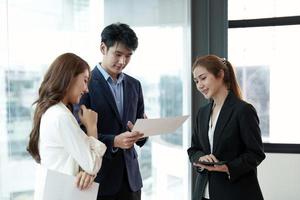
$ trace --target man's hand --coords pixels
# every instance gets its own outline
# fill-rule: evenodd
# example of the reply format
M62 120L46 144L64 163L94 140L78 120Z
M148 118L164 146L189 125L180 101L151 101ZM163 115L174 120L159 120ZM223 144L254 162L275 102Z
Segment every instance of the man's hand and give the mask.
M133 130L134 124L130 121L128 121L127 124L127 126L131 132L132 128Z
M91 175L83 171L81 171L77 174L75 183L77 187L81 190L84 190L89 188L92 184L96 176Z
M127 132L122 133L116 136L115 135L114 142L114 147L116 147L124 149L128 149L132 147L136 141L143 137L143 134L137 131L131 132L127 131Z

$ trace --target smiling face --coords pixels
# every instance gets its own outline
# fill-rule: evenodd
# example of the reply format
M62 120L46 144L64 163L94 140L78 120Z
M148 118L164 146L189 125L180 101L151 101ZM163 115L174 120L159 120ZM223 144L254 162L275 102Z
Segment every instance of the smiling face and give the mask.
M87 68L83 73L78 74L77 76L73 78L65 96L63 100L64 104L78 104L80 100L80 99L83 95L84 94L88 92L88 88L89 72Z
M133 51L125 46L124 44L116 42L114 45L109 48L102 42L100 48L101 48L101 52L103 55L103 59L101 64L102 66L112 78L116 79L118 76L127 65L129 62L133 53Z
M218 94L223 87L225 86L223 80L224 74L222 70L220 72L218 77L214 76L214 74L210 73L206 68L200 65L196 67L195 67L193 71L193 78L197 88L204 96L207 99L213 98L218 95Z

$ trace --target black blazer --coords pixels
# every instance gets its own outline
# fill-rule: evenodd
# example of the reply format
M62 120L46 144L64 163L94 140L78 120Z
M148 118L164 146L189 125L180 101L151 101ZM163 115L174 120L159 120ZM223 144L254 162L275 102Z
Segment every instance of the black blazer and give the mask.
M123 93L124 97L123 102L123 116L120 116L112 93L107 82L97 67L92 70L91 79L89 86L89 92L82 97L80 103L85 105L98 113L98 121L97 126L99 135L97 136L102 142L106 144L107 148L106 152L103 158L102 166L95 180L96 182L100 183L98 196L109 195L114 195L119 191L124 177L128 177L129 185L132 191L137 191L141 189L142 185L142 181L138 163L137 154L134 147L124 150L119 148L117 152L113 152L113 141L115 136L123 132L127 131L127 122L130 121L133 123L139 118L143 118L144 110L144 103L141 85L139 81L125 74L124 73L123 86ZM142 146L144 145L147 139L137 142L137 145ZM123 173L127 171L127 175Z
M218 172L198 171L195 186L195 191L193 195L194 200L202 198L207 181L209 181L209 194L211 200L262 200L263 198L259 185L257 177L257 167L265 158L259 125L259 120L256 112L253 106L239 99L230 91L221 109L216 125L213 141L213 152L211 152L208 137L208 129L211 110L213 101L199 109L192 137L191 147L187 150L191 163L196 162L200 157L211 153L215 155L217 159L228 162L227 164L230 174L230 179L226 173Z

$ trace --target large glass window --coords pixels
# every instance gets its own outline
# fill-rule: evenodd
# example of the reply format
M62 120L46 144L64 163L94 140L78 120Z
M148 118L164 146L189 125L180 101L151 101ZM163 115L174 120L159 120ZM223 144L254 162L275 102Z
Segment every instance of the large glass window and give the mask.
M251 19L264 18L278 17L287 16L295 16L300 15L299 2L298 0L262 0L264 1L258 0L228 0L229 4L228 11L229 20Z
M298 77L299 71L299 63L297 60L300 54L297 48L300 44L298 37L300 30L300 22L299 25L292 25L276 26L232 28L228 32L228 51L229 59L236 67L239 81L242 87L245 99L255 106L259 116L263 139L267 143L300 143L299 129L297 125L299 117L296 117L300 111L300 107L296 102L300 101L300 96L297 91L300 84L300 80ZM230 20L238 18L240 20L248 19L248 16L256 18L260 8L269 10L264 17L284 17L291 14L300 14L299 9L297 9L300 5L297 1L264 1L260 3L268 3L269 6L256 6L255 1L242 1L238 3L234 0L229 0L229 14ZM245 15L234 15L239 11L237 4L243 4L244 9L250 11ZM255 5L257 9L252 9ZM279 10L278 5L281 5Z
M189 25L188 0L147 1L135 0L120 0L116 1L104 0L26 0L22 1L12 0L0 0L0 136L0 200L26 200L33 199L33 194L35 171L34 162L25 150L32 123L32 104L36 98L41 79L49 65L59 54L66 52L73 52L87 60L92 68L101 59L99 50L100 40L100 33L104 26L114 22L123 22L129 24L136 32L139 38L139 46L126 69L125 72L135 77L141 81L144 94L146 114L149 118L168 117L189 114L190 90L190 68ZM146 200L157 199L173 199L184 200L190 199L189 176L189 165L186 151L189 140L189 121L175 133L150 138L148 143L142 148L136 147L139 153L139 159L144 185L142 192L142 199ZM10 177L18 177L17 182Z
M132 74L139 78L142 82L147 116L151 118L164 117L168 117L186 114L188 113L188 105L183 103L188 101L189 96L187 92L189 71L189 66L185 56L188 56L185 52L186 46L185 34L187 33L184 25L165 27L160 26L150 27L137 27L136 29L139 36L140 45L134 57L131 65L128 69L128 73ZM141 149L141 155L140 162L143 167L142 172L144 182L143 195L143 199L188 199L188 188L186 184L188 178L187 174L188 164L186 152L186 147L183 143L184 138L188 138L188 125L178 129L175 133L152 137L150 139L146 146ZM157 42L153 44L153 38L157 38ZM175 161L175 165L171 164Z
M97 36L92 35L103 23L101 19L95 17L99 15L93 10L96 5L98 13L101 9L101 5L97 1L89 0L47 0L43 1L35 0L26 0L22 1L12 0L0 0L0 83L0 178L0 200L25 200L33 199L33 194L35 171L35 163L26 151L26 146L28 141L28 137L32 124L32 104L36 99L39 85L42 77L51 62L60 54L66 52L74 52L88 60L98 54Z
M128 22L136 32L139 39L139 46L134 54L130 63L124 71L137 78L141 81L143 89L145 104L145 112L149 118L168 117L189 114L189 107L190 97L189 90L190 74L189 35L188 1L176 0L157 1L135 0L123 0L111 1L107 0L105 3L105 24L109 24L116 21ZM146 200L169 199L177 199L179 200L190 199L189 184L189 166L186 151L189 138L189 126L186 122L185 125L174 133L159 136L151 137L146 145L140 149L140 154L139 159L144 185L142 192L142 199Z

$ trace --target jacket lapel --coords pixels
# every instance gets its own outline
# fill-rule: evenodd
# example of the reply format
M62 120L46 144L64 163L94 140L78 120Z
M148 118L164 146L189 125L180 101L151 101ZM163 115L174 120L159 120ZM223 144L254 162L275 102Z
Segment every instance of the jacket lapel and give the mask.
M229 92L228 96L227 96L223 105L220 111L217 121L214 134L213 144L213 153L215 153L219 143L220 143L221 137L222 133L223 135L223 130L227 124L227 123L230 118L232 114L234 101L235 97L233 93L232 95L232 92Z
M116 103L112 93L110 87L105 79L99 70L98 70L96 66L93 71L93 72L94 77L97 81L98 86L102 89L100 90L103 91L103 94L102 94L105 98L107 102L110 106L117 118L121 125L122 123L122 121L116 105Z

